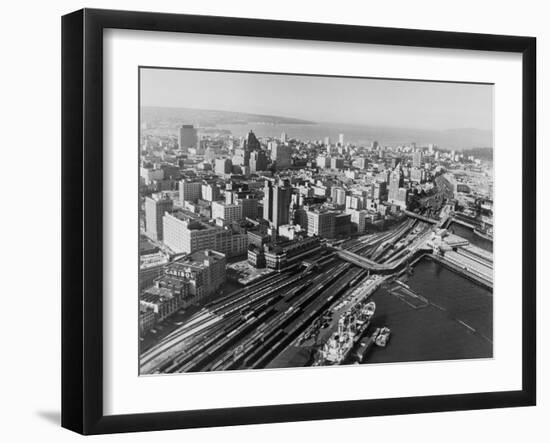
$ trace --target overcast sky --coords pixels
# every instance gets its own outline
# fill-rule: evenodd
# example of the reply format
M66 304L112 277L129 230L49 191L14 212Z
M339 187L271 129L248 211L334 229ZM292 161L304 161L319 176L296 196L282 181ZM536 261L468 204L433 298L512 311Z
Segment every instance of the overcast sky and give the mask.
M260 74L162 69L141 69L141 106L178 107L221 110L292 117L319 122L341 123L437 130L464 128L491 130L493 117L493 87L489 85L388 80Z

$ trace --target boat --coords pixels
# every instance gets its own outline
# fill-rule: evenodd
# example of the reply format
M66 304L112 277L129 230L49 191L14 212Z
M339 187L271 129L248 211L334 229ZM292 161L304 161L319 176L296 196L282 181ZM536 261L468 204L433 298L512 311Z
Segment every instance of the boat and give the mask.
M375 340L376 345L381 347L385 347L388 343L391 332L391 330L387 327L383 327L380 331L378 335Z
M354 353L353 358L355 364L359 364L363 362L367 353L371 347L374 343L380 331L380 328L376 328L374 332L365 340L361 341L360 345Z
M376 305L374 301L368 302L359 302L346 312L342 314L338 322L337 330L331 334L329 338L319 350L314 366L327 365L337 365L342 364L368 327L374 314L376 309Z

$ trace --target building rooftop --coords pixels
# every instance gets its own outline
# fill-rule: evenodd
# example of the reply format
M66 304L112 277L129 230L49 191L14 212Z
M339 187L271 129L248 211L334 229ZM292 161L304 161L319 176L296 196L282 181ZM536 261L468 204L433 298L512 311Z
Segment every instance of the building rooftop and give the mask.
M213 250L207 249L205 250L196 251L177 260L166 267L169 268L175 269L183 267L203 267L208 266L222 260L225 260L225 254Z
M201 216L200 215L186 209L180 208L178 208L178 209L170 214L171 215L176 218L182 221L193 222L197 221L196 222L200 223ZM198 228L196 229L200 229L202 228Z
M140 297L140 301L152 303L156 303L161 302L165 300L173 298L173 293L171 289L165 288L159 288L154 286L145 290Z

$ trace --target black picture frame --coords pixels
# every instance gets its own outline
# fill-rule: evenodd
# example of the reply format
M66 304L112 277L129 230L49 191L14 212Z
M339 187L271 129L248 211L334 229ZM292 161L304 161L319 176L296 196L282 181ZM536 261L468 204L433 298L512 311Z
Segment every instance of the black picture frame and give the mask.
M62 426L82 434L95 434L340 418L524 406L535 405L536 401L536 70L536 38L525 37L371 27L173 14L83 9L64 16L62 20L62 351ZM102 270L103 264L103 183L103 111L103 30L108 28L307 40L508 52L521 54L523 71L522 128L523 255L522 260L522 389L517 391L493 392L299 404L267 405L263 406L106 416L103 412Z

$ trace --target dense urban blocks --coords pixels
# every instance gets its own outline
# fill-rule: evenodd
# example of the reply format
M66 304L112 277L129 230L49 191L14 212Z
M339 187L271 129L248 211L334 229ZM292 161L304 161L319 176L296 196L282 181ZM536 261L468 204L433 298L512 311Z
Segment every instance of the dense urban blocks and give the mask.
M493 203L492 128L471 132L402 129L345 123L325 123L288 117L273 99L274 115L244 113L235 103L235 112L199 109L194 102L185 108L140 107L140 224L139 317L141 374L469 358L492 357ZM492 86L472 85L446 86L401 82L399 93L414 96L421 86L427 102L440 93L451 98L477 89L470 106L491 110ZM346 108L359 109L362 88L372 91L372 79L356 79ZM247 104L254 103L259 90L249 91L237 73L217 73L231 76ZM333 87L316 91L320 96L349 85L344 78L320 79ZM468 121L468 106L456 104L452 111L457 121ZM299 100L316 102L308 89L294 89ZM391 94L397 83L389 80L375 86ZM301 82L288 75L284 82L290 90ZM296 101L285 108L292 115L303 107ZM210 88L216 89L216 74L208 73ZM161 80L163 69L151 69L150 75ZM437 100L440 115L448 109ZM310 106L308 112L315 116L319 107ZM273 84L273 94L286 95ZM384 103L370 103L382 112ZM257 73L257 82L269 81Z

